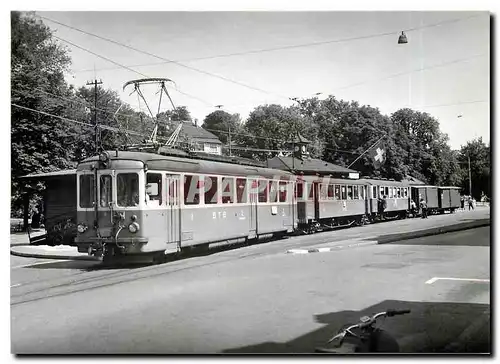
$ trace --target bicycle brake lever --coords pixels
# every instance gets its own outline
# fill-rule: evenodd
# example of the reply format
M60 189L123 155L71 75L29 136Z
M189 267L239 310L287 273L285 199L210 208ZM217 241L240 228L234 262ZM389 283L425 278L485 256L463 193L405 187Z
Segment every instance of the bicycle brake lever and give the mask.
M342 341L346 334L346 332L344 331L340 333L331 338L327 343L330 343L337 339L340 339L338 340Z

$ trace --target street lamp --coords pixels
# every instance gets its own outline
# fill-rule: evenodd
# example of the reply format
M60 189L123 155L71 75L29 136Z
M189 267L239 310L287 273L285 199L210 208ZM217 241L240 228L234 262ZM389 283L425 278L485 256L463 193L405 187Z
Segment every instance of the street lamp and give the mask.
M398 40L398 44L407 44L408 42L408 40L406 35L403 30L401 34L402 35L400 35Z

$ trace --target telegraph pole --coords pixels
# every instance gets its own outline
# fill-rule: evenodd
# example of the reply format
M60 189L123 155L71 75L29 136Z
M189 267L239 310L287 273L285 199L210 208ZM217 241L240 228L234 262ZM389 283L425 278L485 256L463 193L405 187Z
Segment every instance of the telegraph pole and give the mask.
M468 164L469 180L469 195L472 196L472 189L471 172L470 160L470 156L468 153Z
M97 99L98 85L102 84L102 80L99 80L99 82L96 78L94 81L88 82L86 84L87 86L94 85L94 126L95 148L95 153L98 154L99 152L100 142L100 138L99 127L97 117Z

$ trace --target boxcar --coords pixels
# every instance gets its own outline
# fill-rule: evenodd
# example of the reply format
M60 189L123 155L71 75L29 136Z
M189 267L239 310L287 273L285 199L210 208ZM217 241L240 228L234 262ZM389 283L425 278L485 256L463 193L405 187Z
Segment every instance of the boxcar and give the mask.
M413 185L412 190L411 196L415 203L419 206L420 199L422 198L426 201L429 214L430 213L436 213L439 209L439 195L437 186L425 185Z
M456 208L460 208L460 188L452 186L446 186L442 187L438 187L439 210L442 213L446 211L454 212Z
M291 231L295 228L295 216L292 174L283 171L226 163L167 156L151 153L114 151L104 152L98 157L92 157L80 163L77 168L78 220L78 235L75 241L80 252L88 252L92 255L110 257L117 254L129 254L178 251L190 246L208 245L217 242L221 244L241 241Z

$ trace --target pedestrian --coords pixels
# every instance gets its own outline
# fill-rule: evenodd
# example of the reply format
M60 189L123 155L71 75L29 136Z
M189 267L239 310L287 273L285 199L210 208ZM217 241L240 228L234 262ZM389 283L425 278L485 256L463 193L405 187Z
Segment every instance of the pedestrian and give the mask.
M470 196L468 201L469 211L471 210L471 207L473 211L474 209L473 200L472 196Z
M410 210L412 217L416 217L416 213L417 207L415 202L412 198L410 204Z
M428 217L427 214L427 206L426 202L422 197L420 201L420 205L422 212L422 218L426 218Z
M381 219L384 220L385 220L385 211L387 207L387 204L386 195L384 195L382 196L381 205Z
M460 199L461 205L461 209L464 210L465 210L465 199L463 195L462 195Z

